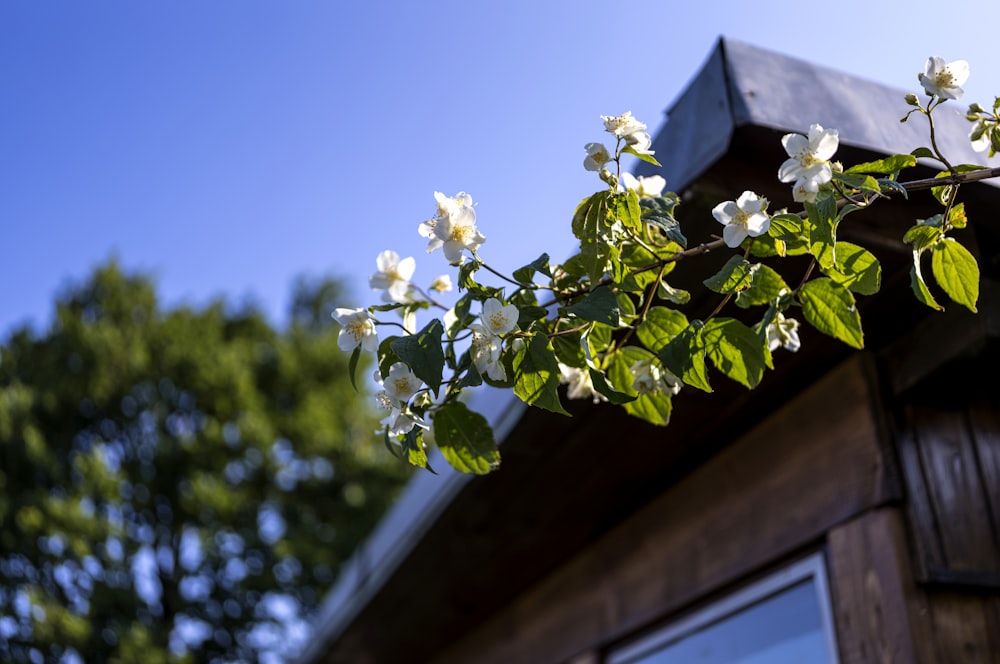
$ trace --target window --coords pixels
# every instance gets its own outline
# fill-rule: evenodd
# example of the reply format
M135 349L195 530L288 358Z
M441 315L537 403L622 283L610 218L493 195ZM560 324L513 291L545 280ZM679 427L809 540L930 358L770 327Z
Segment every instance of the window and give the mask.
M794 662L798 664L838 664L822 555L816 554L732 594L664 628L630 643L610 653L607 664L778 664Z

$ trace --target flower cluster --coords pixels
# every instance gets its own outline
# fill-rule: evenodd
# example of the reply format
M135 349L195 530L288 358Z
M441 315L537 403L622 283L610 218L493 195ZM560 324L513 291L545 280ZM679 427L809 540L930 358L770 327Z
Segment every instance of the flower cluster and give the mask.
M376 403L381 409L390 411L388 415L382 420L382 424L387 428L390 434L395 435L408 433L415 426L427 427L423 420L411 412L407 407L409 400L423 388L423 383L410 369L404 362L395 362L391 366L388 374L383 381L380 371L376 370L374 376L375 381L383 387L376 395Z
M651 158L654 152L651 148L652 140L644 123L640 122L629 111L619 116L601 116L606 131L615 136L618 141L614 155L600 142L592 142L585 145L586 157L584 161L584 169L591 171L601 171L610 162L619 160L623 151L637 156ZM610 174L602 174L603 178L608 179Z
M479 373L497 381L505 381L507 377L505 368L501 362L502 336L514 331L517 327L518 313L517 307L513 304L503 305L497 298L490 298L483 302L480 323L469 324L472 335L471 357L475 366Z
M560 377L560 383L567 385L567 397L571 399L590 399L595 404L608 401L607 397L596 390L589 369L572 367L559 363Z
M677 394L682 386L682 381L675 375L652 360L642 360L633 364L629 369L634 379L632 386L640 395L663 393L668 394Z
M663 176L637 176L621 170L623 153L656 165L646 125L628 113L601 117L605 130L616 138L614 149L597 142L586 144L585 169L598 172L607 186L578 204L571 224L581 250L558 265L545 254L507 276L484 262L478 251L486 239L478 229L471 195L435 192L436 214L418 227L430 253L439 248L458 273L457 286L462 293L450 307L436 298L454 287L448 274L439 276L425 290L414 284L415 260L387 249L379 254L369 284L386 303L366 309L336 309L339 348L352 353L352 376L362 350L377 353L376 402L387 413L381 423L390 449L398 448L410 462L427 468L426 446L433 444L458 471L488 473L499 465L499 454L486 418L468 409L463 390L483 384L510 387L525 403L565 415L562 397L612 403L655 425L667 425L672 410L671 399L685 384L711 393L710 375L721 374L752 390L774 366L773 352L800 350L800 322L789 314L798 308L804 323L857 349L865 345L855 294L870 295L878 290L882 272L875 255L860 246L836 240L836 227L848 215L908 189L897 175L917 163L917 154L930 154L948 166L931 135L932 148L846 168L831 161L839 146L840 132L813 123L805 134L788 133L780 140L788 156L777 170L778 181L792 184L791 198L803 206L768 213L769 200L750 190L711 208L712 217L723 226L721 237L690 248L673 212L683 198L667 191ZM979 266L968 251L946 234L966 226L965 211L956 205L937 217L947 223L918 223L903 238L914 247L913 289L919 301L938 309L918 267L921 253L931 249L943 259L931 265L939 286L955 301L975 312ZM695 320L683 306L693 300L672 276L680 261L723 247L743 249L701 283L720 297L714 311ZM961 97L969 65L930 57L919 80L931 99L924 104L913 93L905 97L913 112L929 116L943 101ZM970 137L974 148L1000 151L1000 97L990 113L973 103L965 117L974 125ZM786 255L806 256L810 262L803 275L788 275L771 266ZM418 331L415 315L430 308L444 312ZM379 341L376 325L400 326L404 332ZM500 288L476 281L481 270L503 280ZM403 324L377 320L376 316L389 310L403 315ZM941 263L956 271L969 288L955 288L956 274L939 275ZM745 312L728 318L723 310L732 302ZM752 307L763 311L755 324L746 318Z

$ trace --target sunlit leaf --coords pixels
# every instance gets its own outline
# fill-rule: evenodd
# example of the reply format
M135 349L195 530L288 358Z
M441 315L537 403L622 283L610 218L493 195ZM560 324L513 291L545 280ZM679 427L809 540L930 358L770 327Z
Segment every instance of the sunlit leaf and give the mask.
M451 466L461 472L481 475L488 474L499 467L501 459L489 422L480 414L470 410L464 403L455 401L446 404L435 412L433 422L436 443L442 454Z
M953 301L966 307L974 313L978 311L976 307L979 294L979 269L977 261L967 249L954 239L947 237L933 247L932 258L932 270L937 283Z

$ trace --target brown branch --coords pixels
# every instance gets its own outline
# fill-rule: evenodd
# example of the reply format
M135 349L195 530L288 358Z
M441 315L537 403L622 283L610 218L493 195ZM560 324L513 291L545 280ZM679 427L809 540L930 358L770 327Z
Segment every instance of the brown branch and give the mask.
M993 178L1000 177L1000 167L996 167L936 178L931 178L899 183L908 191L926 190L934 187L941 186L979 181Z

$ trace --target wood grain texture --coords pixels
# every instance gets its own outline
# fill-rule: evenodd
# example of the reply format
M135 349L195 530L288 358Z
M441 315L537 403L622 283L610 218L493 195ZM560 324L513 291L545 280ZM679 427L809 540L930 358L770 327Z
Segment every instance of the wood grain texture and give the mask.
M855 357L835 370L576 557L433 661L443 663L560 663L589 648L600 648L680 611L764 569L805 546L819 544L829 529L888 500L878 428L871 410L871 394L861 358Z
M895 508L884 508L871 512L831 530L828 542L828 571L841 664L886 664L936 661L928 656L927 644L918 641L926 632L920 624L927 612L913 580L902 517Z

